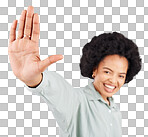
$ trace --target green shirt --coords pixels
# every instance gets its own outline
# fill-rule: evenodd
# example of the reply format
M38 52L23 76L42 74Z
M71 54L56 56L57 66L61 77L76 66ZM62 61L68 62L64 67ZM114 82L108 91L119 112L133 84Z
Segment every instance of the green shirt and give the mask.
M105 102L100 94L95 89L92 82L85 87L83 88L73 88L62 76L55 72L48 71L44 71L46 72L43 72L43 79L39 86L35 88L30 88L26 86L28 90L32 91L34 95L35 94L41 96L45 101L49 107L53 114L59 126L60 130L60 137L121 137L122 135L121 124L121 113L118 108L114 101L113 97L109 97L110 106Z

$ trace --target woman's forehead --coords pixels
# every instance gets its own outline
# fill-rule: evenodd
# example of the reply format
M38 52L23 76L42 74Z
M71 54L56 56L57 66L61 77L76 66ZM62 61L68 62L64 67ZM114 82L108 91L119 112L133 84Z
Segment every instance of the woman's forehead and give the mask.
M99 64L99 67L104 68L102 67L113 69L111 70L115 70L119 69L120 71L125 70L128 68L128 62L126 58L124 57L122 57L118 55L108 55L110 56L106 56Z

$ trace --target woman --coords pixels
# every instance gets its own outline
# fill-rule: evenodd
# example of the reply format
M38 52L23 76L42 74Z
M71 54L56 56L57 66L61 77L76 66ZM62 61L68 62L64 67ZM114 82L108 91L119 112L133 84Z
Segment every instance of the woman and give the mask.
M105 33L95 37L88 43L84 46L80 64L81 74L86 77L93 79L95 80L82 89L76 89L71 86L63 77L56 73L48 71L44 71L48 66L57 61L63 58L61 55L57 55L51 56L41 62L39 55L38 41L39 39L39 22L38 15L33 13L33 7L29 6L27 12L25 9L21 14L17 40L15 33L16 31L17 21L13 22L10 33L9 48L9 56L12 69L14 73L19 79L25 83L27 88L34 94L41 96L49 106L60 127L60 133L61 137L121 137L122 133L121 128L121 113L118 108L113 99L112 95L119 91L123 84L130 82L136 74L140 71L141 67L141 61L138 50L137 46L132 41L125 37L121 34L116 32L110 33Z

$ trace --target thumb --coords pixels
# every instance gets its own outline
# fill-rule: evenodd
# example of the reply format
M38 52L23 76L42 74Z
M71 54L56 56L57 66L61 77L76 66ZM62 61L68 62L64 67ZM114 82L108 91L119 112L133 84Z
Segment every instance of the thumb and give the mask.
M62 55L53 55L39 62L39 70L42 72L50 65L64 58L63 57Z

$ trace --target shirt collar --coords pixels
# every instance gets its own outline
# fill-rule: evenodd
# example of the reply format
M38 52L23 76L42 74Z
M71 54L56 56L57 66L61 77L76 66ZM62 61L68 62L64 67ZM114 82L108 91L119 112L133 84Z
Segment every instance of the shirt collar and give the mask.
M84 91L89 101L101 101L106 104L108 105L106 101L104 100L100 94L95 88L93 84L93 82L89 83L85 88L84 86ZM112 97L108 97L108 98L110 102L110 107L112 107L117 108L116 104L114 102L114 98Z

